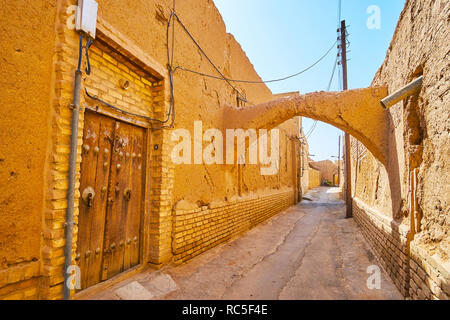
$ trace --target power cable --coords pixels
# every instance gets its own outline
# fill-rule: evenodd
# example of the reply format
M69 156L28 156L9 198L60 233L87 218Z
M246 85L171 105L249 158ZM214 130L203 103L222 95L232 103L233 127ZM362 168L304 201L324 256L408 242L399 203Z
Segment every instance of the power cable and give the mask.
M166 120L161 120L137 114L131 113L114 106L91 94L85 88L85 92L88 97L123 113L143 118L150 121L154 121L163 124L168 122L171 117L172 119L171 124L162 126L154 129L171 128L175 120L174 80L173 75L176 70L181 70L203 76L220 80L226 81L231 88L239 94L241 100L248 101L236 87L231 84L231 82L250 83L256 84L261 83L269 83L283 81L297 76L311 69L325 58L330 53L337 41L316 61L306 68L294 74L282 78L264 81L239 80L226 78L216 65L212 61L183 23L175 11L175 0L173 2L173 7L168 21L166 33L168 70L170 91L170 105ZM174 17L181 26L183 30L193 42L195 45L205 57L211 65L221 77L203 73L180 66L173 68L174 42L175 24L173 24L172 31L172 44L170 49L169 40L169 32L172 21ZM86 48L86 55L87 63L86 74L90 75L90 67L88 51L90 46L92 45L92 41L89 38ZM80 69L81 63L81 45L80 48L80 56L78 65L78 69ZM80 34L80 44L82 44L82 37ZM332 80L331 78L330 83L331 85Z
M89 94L89 93L85 87L85 94L91 99L100 102L105 105L122 113L134 116L145 119L151 121L158 120L156 119L150 118L150 117L134 113L126 111L113 105L106 102L97 97L97 96Z
M329 91L331 87L332 83L335 73L337 65L338 60L338 56L336 56L336 59L334 64L333 67L332 73L328 84L326 92L327 91ZM317 126L318 121L316 120L309 131L308 132L305 136L306 139L308 139L312 134L316 128Z
M151 122L153 121L157 122L161 124L167 123L172 115L172 120L170 125L165 125L157 127L153 127L152 123L152 129L172 128L175 120L174 92L173 78L172 63L173 59L174 43L174 30L172 36L172 53L170 53L169 44L169 32L172 18L174 14L173 10L169 19L166 33L167 47L168 64L170 92L170 104L169 111L165 120L161 120L142 115L129 112L113 105L108 103L97 96L89 94L89 93L85 87L85 92L88 97L122 113L142 118ZM90 76L90 65L88 51L93 42L89 39L86 46L86 57L87 63L86 74ZM82 37L80 34L80 53L78 65L78 71L81 67L81 57L82 51L81 47L82 43ZM169 57L172 55L172 58ZM174 3L175 6L175 0Z
M326 91L329 91L331 87L334 76L338 63L339 57L339 52L336 57L336 59L335 63L333 67L332 73L329 81L328 86ZM338 22L337 20L338 29L340 26L341 17L342 9L342 0L338 0L338 6L337 10L338 12L337 17ZM311 128L305 136L306 140L307 139L311 136L315 129L318 121L316 120ZM342 86L340 76L340 68L338 68L339 85L338 83L339 89ZM347 41L346 40L346 45L349 46L351 42ZM336 40L335 45L337 42Z
M195 39L184 24L182 22L178 16L175 12L172 12L172 15L176 18L178 22L181 26L183 30L193 42L195 45L200 51L208 61L215 70L220 74L221 78L218 78L225 81L226 81L231 88L240 95L240 97L244 99L245 101L245 96L243 96L239 90L234 87L231 83L222 73L219 69L212 61ZM174 71L177 69L176 67Z
M239 80L227 78L223 78L208 74L207 74L189 69L182 66L177 66L174 71L179 69L180 70L192 73L203 76L220 80L225 80L231 82L247 83L256 84L270 83L282 81L298 76L304 73L312 68L324 59L331 51L334 47L337 42L338 41L335 41L332 46L328 49L324 55L323 55L317 60L312 64L306 68L298 72L288 76L282 78L269 80L254 81L248 80Z
M85 53L86 57L87 66L85 70L85 71L87 75L90 75L91 71L89 56L89 49L90 47L93 43L93 41L89 38L87 42L86 47Z
M79 43L79 51L78 60L77 71L81 71L82 55L82 51L83 37L81 33L80 32Z

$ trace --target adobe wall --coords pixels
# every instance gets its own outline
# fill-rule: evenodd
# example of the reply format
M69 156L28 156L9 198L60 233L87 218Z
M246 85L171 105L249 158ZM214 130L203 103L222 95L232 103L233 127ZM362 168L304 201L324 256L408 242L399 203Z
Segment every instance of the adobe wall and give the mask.
M301 176L301 185L303 194L307 192L309 188L310 175L309 174L309 146L303 131L302 129L301 135L303 138L301 142L300 162L301 168L300 174Z
M315 166L314 167L318 168L321 174L321 183L329 182L333 183L333 175L337 173L338 169L336 164L329 160L325 160L323 161L318 161L311 163Z
M448 183L450 177L449 156L449 122L450 116L448 83L449 79L449 60L448 60L450 28L448 17L450 13L450 2L437 0L408 0L403 11L385 60L375 77L373 86L386 85L391 93L423 73L424 80L420 93L395 105L385 112L391 128L388 145L390 157L385 168L359 143L352 138L352 187L356 203L364 203L369 209L361 209L360 205L354 205L355 217L367 234L370 242L378 247L378 252L390 270L394 270L393 277L399 288L405 295L414 298L448 298L450 277L449 245L450 241L449 201L450 187ZM410 171L418 168L417 194L419 210L416 220L422 215L418 233L414 235L409 209ZM372 241L380 231L379 240L386 236L394 238L396 244L389 247L387 243ZM380 220L386 221L386 227L380 227L381 224L369 223L368 217L376 216ZM402 254L407 254L408 259L404 262ZM404 243L406 247L401 247L398 243ZM394 259L398 255L400 260Z
M73 75L78 57L78 34L68 27L74 12L69 8L76 0L28 2L23 5L3 3L6 18L1 22L7 36L1 38L6 61L0 66L3 108L0 123L0 178L7 183L0 184L0 298L29 298L56 299L62 297L63 277L65 220L71 113L69 106L73 95ZM172 143L169 129L152 131L151 138L149 171L150 181L145 214L148 219L148 240L144 259L157 267L173 259L173 222L178 220L174 205L182 201L195 209L221 202L227 215L233 215L236 200L244 207L249 207L244 200L253 197L262 203L248 217L253 224L295 202L295 156L299 152L298 131L298 120L292 120L280 125L280 153L279 174L272 176L262 176L257 165L228 166L186 165L174 166L170 157ZM133 71L120 60L99 52L94 44L92 48L92 73L90 77L83 76L83 88L128 111L162 118L168 110L169 100L167 73L166 29L172 1L136 1L124 11L122 3L110 0L99 0L98 38L109 39L115 50L122 50L135 66L149 65L152 70L165 81L148 81L140 74L134 79ZM226 32L224 23L212 1L195 0L177 2L176 11L199 43L226 77L259 80L258 76L239 44ZM176 118L174 128L187 128L193 137L193 121L203 121L203 130L210 128L224 129L222 111L225 105L236 105L236 94L225 82L186 73L179 70L175 73ZM177 24L175 28L174 64L213 74L213 70ZM238 89L246 95L250 105L272 100L272 93L264 84L238 85ZM120 77L131 77L134 86L140 86L142 90L135 91L143 103L130 108L132 97L115 89ZM83 94L78 138L77 180L79 176L83 130L84 108L95 108L100 105ZM76 190L74 220L77 221L80 192ZM73 243L75 256L78 230L75 225ZM284 194L279 197L269 196L275 193ZM151 110L146 109L147 102L152 106ZM270 204L262 198L268 195Z
M2 12L0 46L2 50L2 61L0 65L0 92L2 104L0 110L0 271L0 295L9 298L37 298L39 282L37 278L40 271L40 247L42 243L41 231L46 183L45 177L46 171L47 150L51 134L50 129L50 104L53 98L51 89L53 84L52 74L54 53L55 15L55 1L1 1Z
M321 186L321 175L320 171L312 168L309 168L308 171L309 181L308 185L308 189L313 189L318 187Z
M196 0L192 1L177 1L176 6L177 13L206 53L227 78L259 80L260 79L241 47L231 35L226 33L225 25L213 1ZM167 62L166 41L166 27L173 1L136 1L125 12L120 2L109 0L99 1L99 16L107 21L161 64L165 66ZM176 104L176 113L175 128L187 128L193 137L193 121L202 120L203 130L214 128L222 129L222 110L225 105L236 105L236 96L226 82L198 76L178 70L174 75ZM194 203L207 204L213 201L220 201L230 198L238 193L238 166L192 165L176 165L175 170L175 177L173 195L173 201L186 200ZM174 59L174 66L182 66L202 72L217 75L189 38L177 24L175 28ZM262 185L274 188L292 184L289 170L280 170L280 176L261 176L258 166L246 165L243 171L243 189L250 192L256 192ZM245 94L251 104L258 104L272 99L272 94L265 84L244 84L236 83L236 87ZM284 153L289 149L287 135L296 135L285 126L280 133L280 154ZM287 167L283 156L280 168ZM134 23L129 23L131 16Z
M284 189L266 193L261 195L257 194L250 194L241 198L236 198L231 201L211 203L209 206L204 206L200 208L190 208L184 203L179 203L174 209L175 213L173 223L173 240L174 262L178 264L189 260L207 250L242 234L267 219L292 205L293 192L289 187Z

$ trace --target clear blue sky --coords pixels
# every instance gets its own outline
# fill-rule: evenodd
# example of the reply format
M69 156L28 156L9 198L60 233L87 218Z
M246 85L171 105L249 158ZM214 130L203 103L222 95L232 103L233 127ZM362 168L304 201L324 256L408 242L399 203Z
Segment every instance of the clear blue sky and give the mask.
M248 56L259 74L264 80L282 77L296 72L310 65L326 52L335 41L338 17L338 0L214 0L225 22L228 32L233 34ZM350 45L348 56L348 84L350 89L369 86L374 76L384 59L399 17L406 0L342 0L341 18L347 21ZM337 51L333 49L329 56L309 71L295 78L283 82L268 84L273 93L296 91L303 93L326 90L331 74ZM338 136L343 133L338 129L320 121L309 139L310 151L314 160L331 159L331 156L337 156L338 148ZM366 13L370 5L378 6L380 10L380 28L367 28L367 21L374 12ZM330 91L339 91L338 75L337 70ZM308 131L314 122L310 119L304 118L303 122L304 130Z

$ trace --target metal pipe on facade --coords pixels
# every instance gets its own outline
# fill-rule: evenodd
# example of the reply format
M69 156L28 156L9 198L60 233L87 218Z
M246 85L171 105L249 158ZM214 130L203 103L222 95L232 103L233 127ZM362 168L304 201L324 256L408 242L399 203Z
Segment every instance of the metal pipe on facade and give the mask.
M414 94L420 90L422 86L423 80L423 76L421 76L416 79L409 83L409 84L398 90L393 93L380 101L383 108L387 109L394 105L400 101Z
M415 169L410 172L410 197L409 201L410 201L409 205L410 217L410 231L412 237L416 234L416 226L415 217L417 212L416 207L417 207L416 196L416 175L417 169Z
M70 300L71 289L69 286L70 276L69 271L72 264L72 246L74 219L73 220L74 210L74 205L76 174L77 149L79 116L80 106L81 84L82 74L81 70L75 70L75 79L73 101L71 106L72 110L71 132L70 149L69 166L68 187L67 200L66 221L65 225L66 229L65 236L65 264L63 272L64 272L64 300Z

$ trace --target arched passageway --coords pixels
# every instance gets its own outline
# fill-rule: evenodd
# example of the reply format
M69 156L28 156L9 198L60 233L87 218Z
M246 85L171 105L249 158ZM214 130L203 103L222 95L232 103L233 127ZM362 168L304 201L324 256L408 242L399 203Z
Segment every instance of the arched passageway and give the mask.
M380 104L380 100L387 96L387 88L383 87L350 90L341 92L318 92L301 95L294 95L265 103L241 109L230 107L224 108L224 127L228 128L257 129L270 129L296 116L302 116L325 122L345 131L353 136L363 143L380 162L386 165L387 153L387 145L388 123L385 111Z

